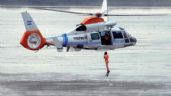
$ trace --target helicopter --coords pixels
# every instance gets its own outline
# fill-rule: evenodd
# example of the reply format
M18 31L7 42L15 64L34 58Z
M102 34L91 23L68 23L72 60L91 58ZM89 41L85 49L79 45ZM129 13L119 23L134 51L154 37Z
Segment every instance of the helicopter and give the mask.
M89 15L89 16L83 19L83 21L70 31L67 33L62 34L57 36L49 37L44 37L41 33L36 24L29 13L27 11L25 12L21 12L22 16L26 30L23 35L20 41L20 44L25 48L30 50L35 51L42 49L45 46L55 46L58 52L63 52L63 51L65 47L67 52L71 50L69 49L72 48L76 51L85 50L113 50L119 48L123 48L136 45L137 41L137 39L129 34L124 28L118 27L116 22L109 21L108 15L109 16L154 16L152 15L146 15L142 14L136 15L109 14L108 13L108 4L107 0L103 0L101 10L101 12L93 13L88 13L76 12L60 10L55 9L41 8L41 10L47 10L61 12L83 15Z

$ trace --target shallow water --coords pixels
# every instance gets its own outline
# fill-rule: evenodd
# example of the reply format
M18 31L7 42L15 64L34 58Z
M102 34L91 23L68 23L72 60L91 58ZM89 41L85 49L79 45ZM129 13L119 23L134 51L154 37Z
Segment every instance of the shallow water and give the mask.
M50 36L59 35L66 32L77 24L82 20L82 16L53 12L22 8L24 9L0 9L0 79L0 96L27 96L34 95L40 96L45 95L45 96L68 95L90 95L88 96L97 95L107 96L113 94L117 96L170 96L171 94L171 50L171 23L171 16L162 16L140 17L135 16L133 17L110 17L110 20L117 21L119 26L123 27L132 35L136 37L138 41L136 46L109 51L111 72L108 78L105 77L105 68L103 58L103 51L91 51L83 50L79 52L66 52L58 53L54 47L44 48L36 53L25 49L19 45L19 41L24 31L25 31L20 12L28 10L36 22L39 28L44 36ZM166 12L171 12L168 8Z

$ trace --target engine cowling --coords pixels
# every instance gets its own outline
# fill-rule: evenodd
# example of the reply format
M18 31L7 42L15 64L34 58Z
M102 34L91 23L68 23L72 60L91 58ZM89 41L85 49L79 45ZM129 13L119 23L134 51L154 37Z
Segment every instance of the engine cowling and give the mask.
M46 39L44 38L43 37L39 30L34 30L36 31L26 31L23 35L22 39L20 40L20 44L24 47L30 50L38 50L42 48L43 48L46 43Z

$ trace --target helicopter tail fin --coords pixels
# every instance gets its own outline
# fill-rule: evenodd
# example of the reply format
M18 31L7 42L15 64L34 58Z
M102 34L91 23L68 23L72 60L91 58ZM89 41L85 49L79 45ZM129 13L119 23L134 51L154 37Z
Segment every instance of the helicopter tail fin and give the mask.
M22 16L26 30L27 31L38 30L38 29L35 23L29 13L27 11L25 12L20 13L22 14Z
M20 14L22 14L22 16L26 30L23 35L20 41L20 44L24 47L30 50L38 50L42 48L44 48L42 47L46 44L46 40L42 35L35 23L32 18L28 12L24 12Z

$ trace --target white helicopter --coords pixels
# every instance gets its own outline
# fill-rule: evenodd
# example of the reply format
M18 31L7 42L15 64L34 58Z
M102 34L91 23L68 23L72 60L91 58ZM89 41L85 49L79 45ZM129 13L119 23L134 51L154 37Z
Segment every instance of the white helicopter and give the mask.
M47 10L54 11L70 13L77 14L91 15L83 20L78 26L71 31L67 33L65 33L59 36L47 37L49 38L44 37L39 30L36 25L32 18L28 12L23 12L22 15L24 22L26 30L20 42L21 45L26 48L34 51L39 50L45 46L45 45L50 46L50 45L55 46L56 46L57 50L57 51L62 52L64 47L66 47L66 49L67 53L70 49L70 48L74 48L76 52L82 50L80 49L93 50L112 50L118 48L122 48L135 45L137 41L136 38L127 33L123 28L119 27L116 26L116 22L114 22L108 21L108 16L148 16L146 15L126 15L108 14L108 11L107 0L103 0L101 12L97 13L86 13L76 12L66 11L51 9L44 8L43 10Z

